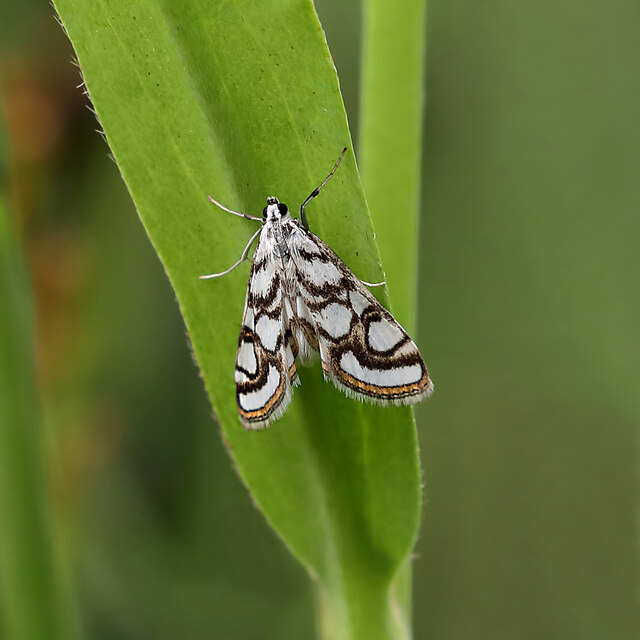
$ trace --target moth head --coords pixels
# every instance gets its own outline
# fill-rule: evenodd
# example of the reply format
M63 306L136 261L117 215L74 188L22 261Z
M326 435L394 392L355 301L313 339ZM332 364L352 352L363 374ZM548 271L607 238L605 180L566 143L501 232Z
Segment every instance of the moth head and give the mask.
M286 215L287 215L288 211L287 205L283 203L280 203L276 197L267 197L267 206L263 210L263 217L265 221L270 220L279 220Z

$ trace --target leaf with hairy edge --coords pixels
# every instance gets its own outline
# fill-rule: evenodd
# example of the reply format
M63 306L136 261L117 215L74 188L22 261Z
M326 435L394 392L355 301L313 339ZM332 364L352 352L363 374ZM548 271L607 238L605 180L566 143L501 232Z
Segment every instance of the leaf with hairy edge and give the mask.
M223 270L237 259L256 224L222 213L205 200L209 193L233 209L260 213L267 195L276 195L294 210L327 173L350 138L334 68L312 4L306 0L218 1L103 0L91 3L74 0L56 0L56 6L77 53L94 106L145 227L173 285L214 408L239 473L272 526L318 582L321 631L324 638L401 638L407 635L406 613L390 597L390 583L413 546L419 521L420 483L416 434L410 409L385 409L357 404L323 382L319 366L303 372L302 384L284 418L265 432L246 433L238 421L233 375L236 348L248 268L211 283L198 280L200 274ZM375 281L381 274L372 228L353 157L349 152L335 177L307 210L311 226L364 280Z

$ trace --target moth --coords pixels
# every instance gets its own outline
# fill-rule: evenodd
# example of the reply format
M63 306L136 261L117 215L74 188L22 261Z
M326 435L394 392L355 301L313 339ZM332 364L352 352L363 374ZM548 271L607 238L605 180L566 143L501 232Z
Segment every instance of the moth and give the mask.
M339 257L318 237L309 230L305 208L319 193L336 171L347 149L345 148L328 176L309 196L300 207L300 221L292 218L286 204L269 196L261 218L229 209L209 195L209 200L224 211L262 224L249 240L239 260L224 272L199 276L203 279L218 278L231 272L246 259L255 240L259 237L252 263L246 295L235 368L236 397L241 422L247 430L264 428L281 417L290 403L294 387L300 384L296 363L309 365L319 353L324 377L352 398L383 405L410 405L427 398L433 392L433 385L417 347L401 326L366 288L386 283L369 284L358 279Z

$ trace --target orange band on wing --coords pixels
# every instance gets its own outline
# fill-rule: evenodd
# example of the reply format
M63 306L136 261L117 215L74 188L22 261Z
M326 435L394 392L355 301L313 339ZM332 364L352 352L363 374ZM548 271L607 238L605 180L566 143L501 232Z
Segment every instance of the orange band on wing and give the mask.
M424 390L429 384L429 377L426 371L418 382L407 385L392 387L382 387L361 381L341 369L337 369L335 372L343 382L345 384L355 390L374 397L395 398L401 398L417 394Z
M267 403L262 408L247 412L243 410L239 403L238 406L239 412L247 422L258 421L267 418L278 405L281 400L284 393L285 379L280 371L280 383L278 387Z

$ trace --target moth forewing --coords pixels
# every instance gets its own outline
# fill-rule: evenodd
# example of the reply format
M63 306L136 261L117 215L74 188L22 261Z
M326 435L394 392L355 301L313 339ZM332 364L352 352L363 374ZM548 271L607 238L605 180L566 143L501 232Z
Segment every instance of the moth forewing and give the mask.
M349 396L362 400L384 405L414 404L429 396L434 388L417 347L401 326L332 250L319 238L307 231L301 230L316 247L316 251L307 251L308 257L298 259L298 281L301 299L311 317L317 334L324 375Z
M279 271L273 257L272 240L264 227L255 253L248 284L236 362L235 377L237 402L241 421L247 429L263 428L283 415L291 399L292 384L296 384L295 363L290 342L286 338L286 331Z

